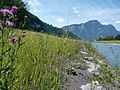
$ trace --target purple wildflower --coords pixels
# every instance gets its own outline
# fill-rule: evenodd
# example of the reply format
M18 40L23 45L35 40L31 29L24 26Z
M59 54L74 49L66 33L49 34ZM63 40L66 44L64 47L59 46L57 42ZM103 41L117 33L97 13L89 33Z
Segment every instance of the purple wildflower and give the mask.
M9 15L8 14L12 15L13 14L10 10L6 9L1 9L0 12L5 15Z
M16 12L17 14L17 9L19 9L15 6L13 6L10 11L15 14Z
M6 21L5 24L6 27L13 27L14 23L10 21Z
M13 43L15 43L18 39L18 37L13 36L12 38L11 36L9 40Z

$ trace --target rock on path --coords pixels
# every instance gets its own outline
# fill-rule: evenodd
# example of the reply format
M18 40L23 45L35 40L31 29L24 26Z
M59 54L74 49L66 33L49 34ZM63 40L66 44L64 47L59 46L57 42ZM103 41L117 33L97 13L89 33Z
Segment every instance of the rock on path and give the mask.
M63 77L61 77L65 79L62 79L62 87L61 90L93 90L93 88L95 88L94 90L104 90L103 87L98 84L97 87L95 84L95 87L93 87L93 85L91 81L89 81L91 76L92 76L93 73L95 73L99 74L98 68L99 70L100 66L101 65L98 65L93 62L94 60L95 59L91 56L89 56L89 53L83 50L81 50L80 55L81 58L80 59L86 62L86 66L88 67L87 70L82 70L79 68L76 69L75 67L74 72L77 74L71 74L63 75ZM100 63L102 63L101 61Z

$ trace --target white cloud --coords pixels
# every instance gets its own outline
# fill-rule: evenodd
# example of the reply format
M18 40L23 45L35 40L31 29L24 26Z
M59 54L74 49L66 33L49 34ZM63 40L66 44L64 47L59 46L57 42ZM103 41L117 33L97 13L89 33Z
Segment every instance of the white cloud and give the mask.
M79 12L78 7L75 6L73 7L72 8L73 13L77 15L79 17L80 17L80 13Z
M79 12L77 7L73 7L72 10L73 8L73 13L78 14Z
M44 5L39 1L41 0L22 0L27 3L29 9L32 13L36 13L40 12L39 8Z
M66 20L62 17L59 17L57 20L58 23L62 23Z
M118 24L120 24L120 18L114 18L112 19L113 23Z
M90 17L103 17L101 18L106 17L104 18L108 17L106 18L111 17L117 14L120 14L120 9L112 9L106 8L108 9L103 9L91 10L93 11L90 10L87 12L84 13Z
M78 14L79 13L78 8L74 6L73 8L72 6L73 13Z
M35 5L36 6L37 5L42 6L42 2L41 4L39 0L27 0L29 1L25 1L28 2L28 5Z

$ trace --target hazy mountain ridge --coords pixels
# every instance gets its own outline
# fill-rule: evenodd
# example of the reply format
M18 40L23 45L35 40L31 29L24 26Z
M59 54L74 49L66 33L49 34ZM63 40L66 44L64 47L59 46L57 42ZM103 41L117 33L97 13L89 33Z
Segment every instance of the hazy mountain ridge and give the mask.
M101 24L99 21L95 20L91 20L85 23L78 24L74 24L66 26L65 26L62 28L71 32L76 35L82 39L87 40L92 40L97 39L101 37L103 37L115 35L120 34L120 32L116 30L116 28L112 25L111 24L105 25Z

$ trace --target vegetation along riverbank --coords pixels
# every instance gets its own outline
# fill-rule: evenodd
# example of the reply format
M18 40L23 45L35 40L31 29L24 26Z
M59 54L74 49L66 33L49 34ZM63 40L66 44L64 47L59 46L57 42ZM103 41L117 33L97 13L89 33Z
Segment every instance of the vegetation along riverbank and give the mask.
M119 88L120 86L119 82L120 78L119 73L120 75L120 70L109 65L105 59L98 53L97 53L95 49L93 49L91 45L87 43L80 40L61 38L60 38L53 36L35 32L27 31L26 29L26 36L24 39L25 44L22 47L19 52L14 65L15 69L13 73L14 73L14 78L13 85L12 89L18 89L22 88L24 90L35 89L35 90L39 89L44 90L60 90L58 89L64 90L68 89L69 90L74 90L76 89L81 90L81 89L85 90L85 88L103 88L107 90L107 88L111 88L114 90L114 88ZM17 29L13 29L19 35L22 31Z

